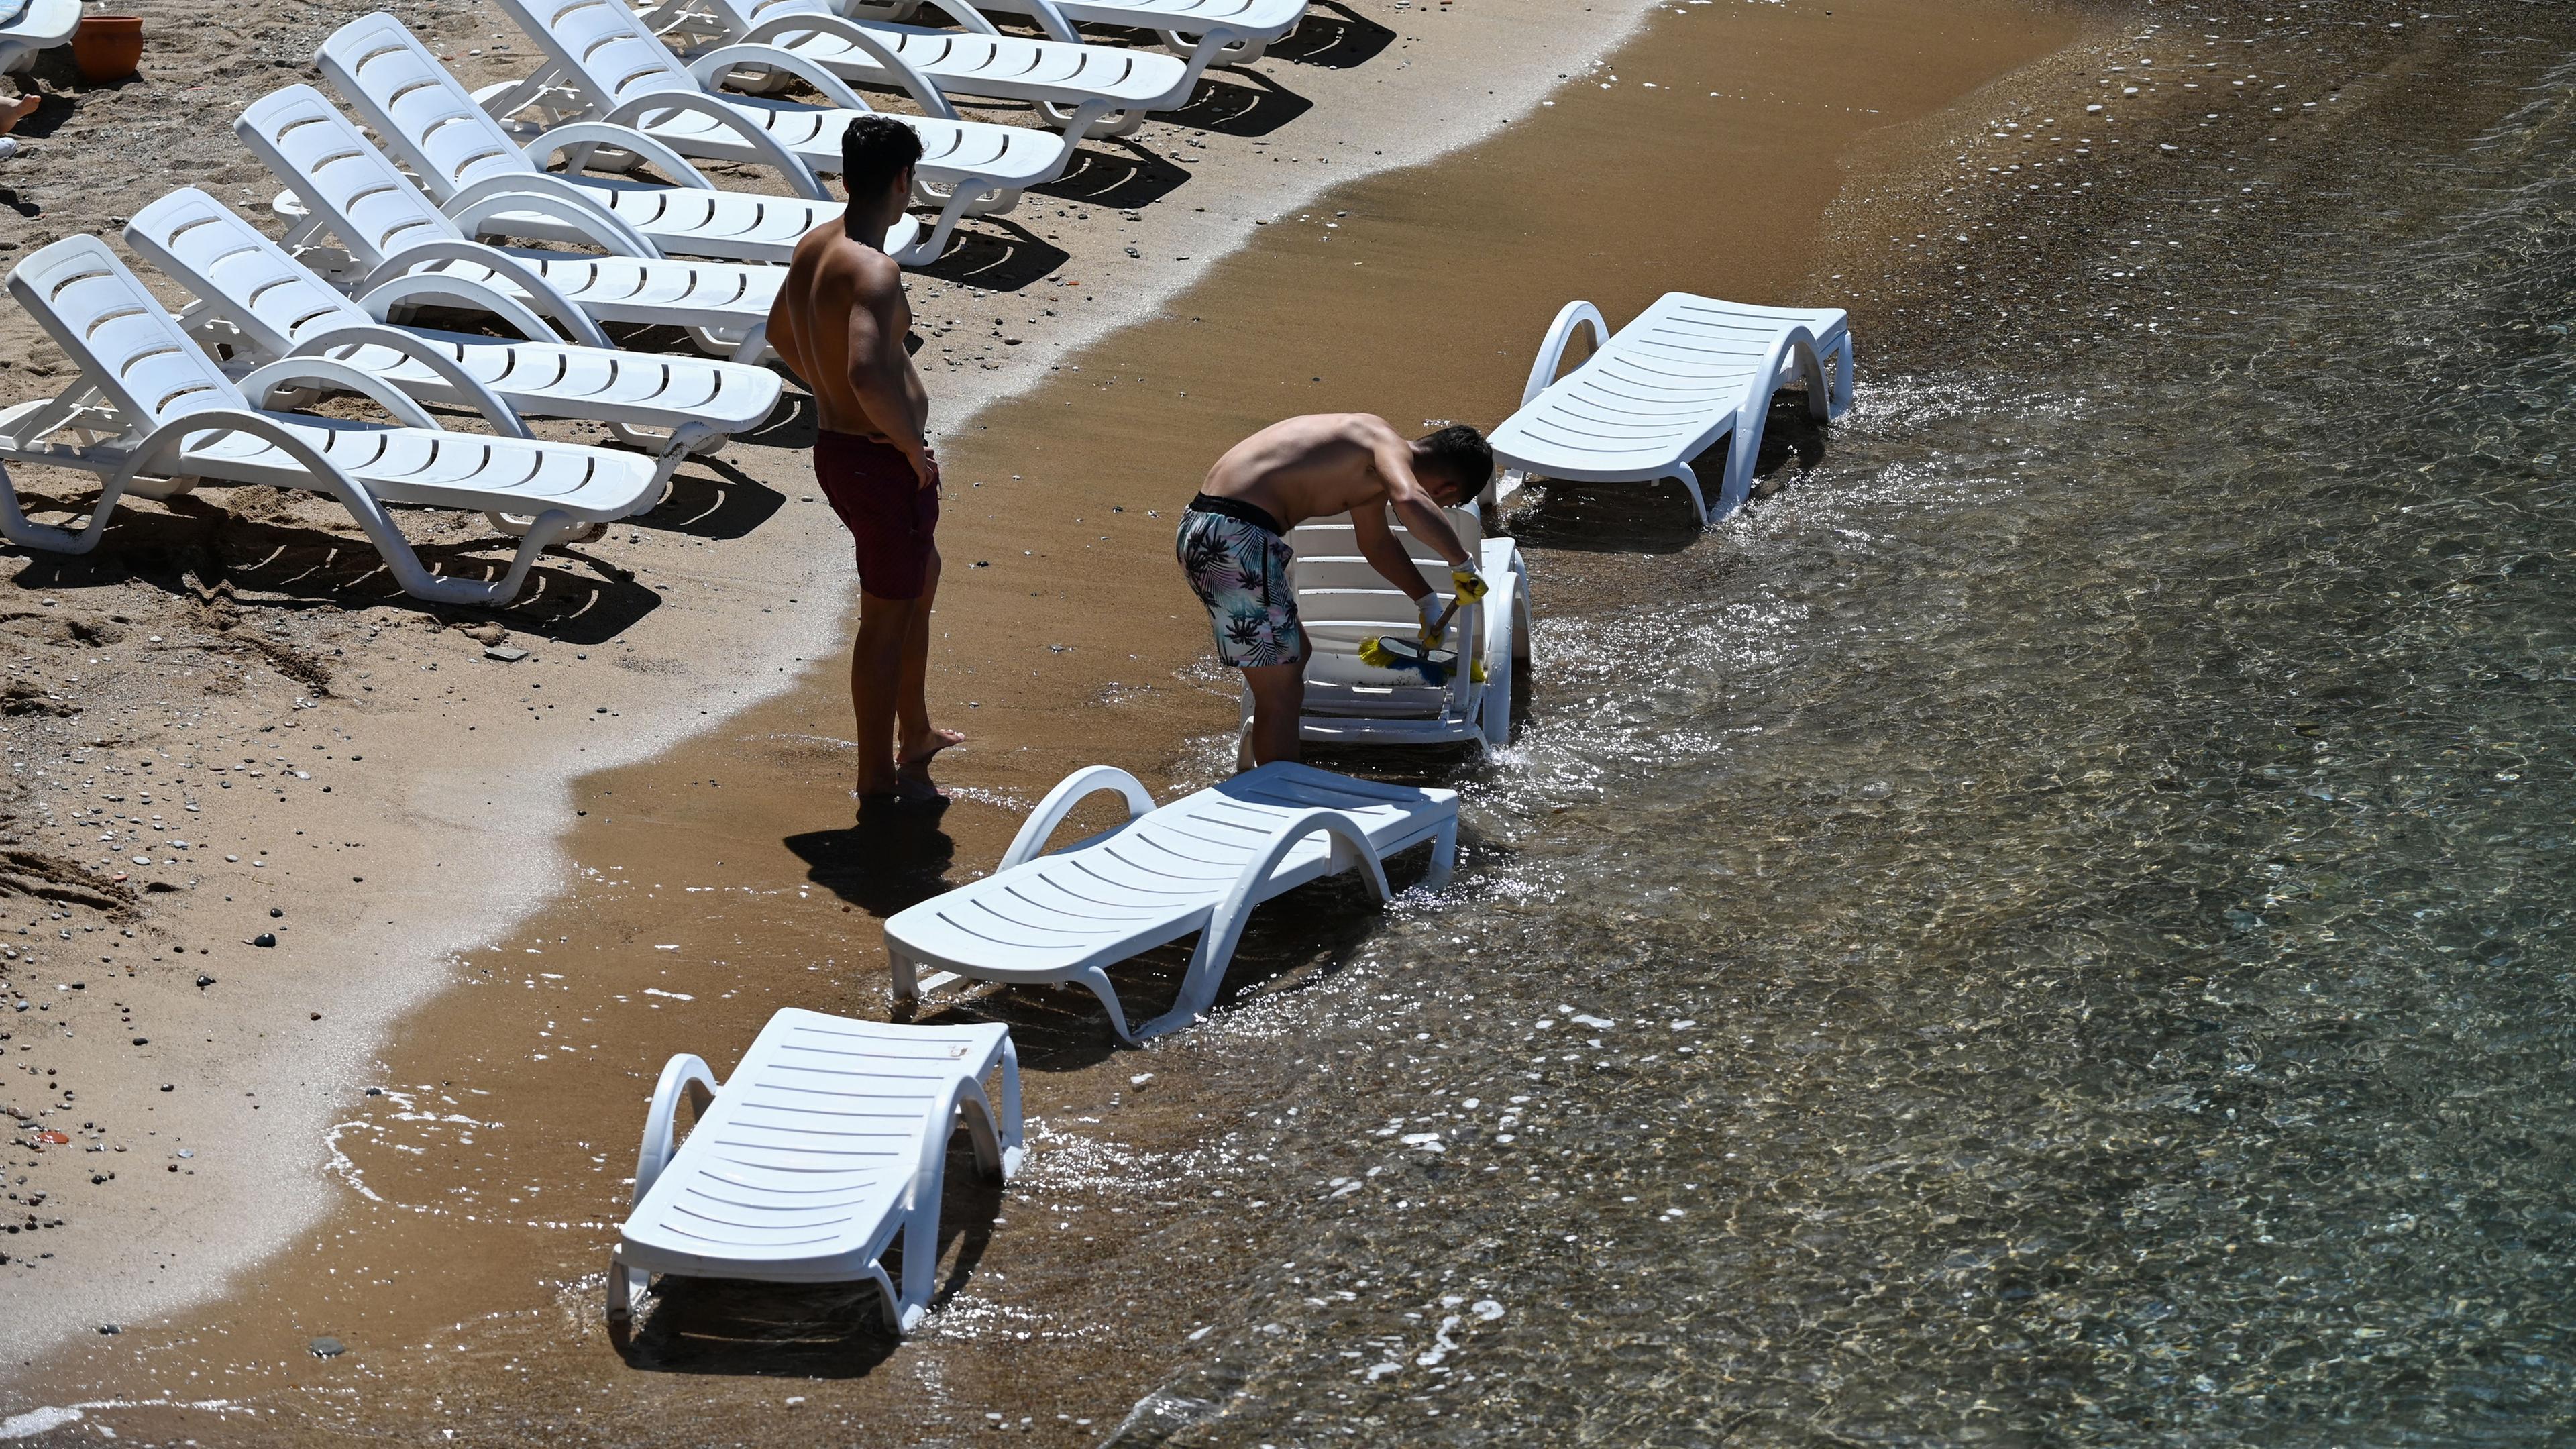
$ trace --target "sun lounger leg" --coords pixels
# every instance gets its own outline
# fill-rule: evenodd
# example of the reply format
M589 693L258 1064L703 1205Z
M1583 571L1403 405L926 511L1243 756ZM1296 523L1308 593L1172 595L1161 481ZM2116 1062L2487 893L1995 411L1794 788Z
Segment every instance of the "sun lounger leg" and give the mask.
M19 546L57 553L80 555L93 550L103 535L105 522L128 485L129 477L122 474L108 478L103 484L100 497L83 526L75 530L35 523L25 515L5 465L0 465L0 535Z
M943 253L951 235L973 199L982 189L970 180L961 182L948 196L935 223L926 236L894 258L901 266L920 267L935 263Z
M1195 1021L1212 1003L1256 900L1256 891L1297 844L1318 832L1328 835L1339 869L1361 868L1382 902L1391 896L1384 869L1365 834L1347 815L1328 809L1310 809L1286 822L1246 863L1225 899L1213 910L1195 948L1173 1008L1136 1029L1131 1040L1142 1041Z
M1694 509L1697 520L1703 528L1712 520L1695 473L1686 463L1675 464L1671 476L1683 486Z
M1025 1153L1024 1130L1018 1066L1015 1043L1005 1036L999 1070L1000 1074L1001 1108L999 1121L1000 1141L1000 1173L1005 1182L1017 1175Z
M640 1296L649 1285L649 1274L626 1267L618 1251L612 1248L606 1290L606 1317L611 1324L625 1324L631 1320L633 1298Z
M1847 331L1836 350L1834 362L1834 378L1831 389L1829 417L1847 410L1854 402L1854 376L1855 366L1853 342Z
M1132 1032L1114 987L1104 972L1096 966L1086 968L1074 979L1092 992L1103 1005L1109 1017L1112 1028L1121 1041L1132 1045L1141 1040L1146 1033L1140 1031Z
M1452 877L1457 855L1457 823L1454 817L1444 823L1434 838L1433 848L1428 870L1421 884L1435 890L1444 887Z
M910 958L889 945L888 956L893 996L898 1005L918 1002L921 996L916 965Z

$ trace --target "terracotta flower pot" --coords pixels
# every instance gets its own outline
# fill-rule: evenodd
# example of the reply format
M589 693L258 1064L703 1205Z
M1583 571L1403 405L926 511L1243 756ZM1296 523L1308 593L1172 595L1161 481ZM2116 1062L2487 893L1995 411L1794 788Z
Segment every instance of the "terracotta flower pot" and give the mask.
M82 18L73 36L74 63L83 80L95 84L121 80L135 75L142 52L142 19L136 16L92 15Z

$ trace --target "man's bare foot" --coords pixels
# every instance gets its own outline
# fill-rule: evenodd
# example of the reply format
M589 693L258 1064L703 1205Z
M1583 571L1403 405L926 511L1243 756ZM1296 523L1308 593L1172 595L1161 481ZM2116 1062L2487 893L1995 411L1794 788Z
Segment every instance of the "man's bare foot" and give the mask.
M924 785L931 784L927 768L935 756L944 749L963 744L967 737L953 729L933 728L925 743L901 754L898 759L897 775L899 779Z
M0 135L4 135L13 130L16 125L39 109L42 103L41 95L22 95L15 102L0 108Z
M864 784L853 791L853 795L862 805L896 803L928 803L946 801L946 794L926 778L914 778L898 775L878 788L871 788Z

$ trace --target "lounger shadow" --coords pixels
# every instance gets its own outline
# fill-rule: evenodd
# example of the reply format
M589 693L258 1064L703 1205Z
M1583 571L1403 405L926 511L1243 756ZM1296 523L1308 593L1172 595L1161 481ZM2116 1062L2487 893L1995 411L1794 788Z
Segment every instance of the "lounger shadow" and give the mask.
M395 582L367 541L298 524L249 519L215 499L185 495L161 501L164 512L119 511L106 526L113 549L81 556L29 551L15 583L22 588L70 587L131 578L186 601L228 582L235 591L281 596L264 604L325 604L350 610L387 606L443 614L456 606L411 598ZM493 609L515 629L541 633L553 621L582 621L561 643L596 643L615 636L660 607L661 597L620 569L574 546L558 546L528 575L517 598ZM415 544L417 556L444 576L483 583L506 575L513 537L479 529L470 538Z
M1240 137L1265 137L1283 128L1313 108L1313 102L1257 72L1238 71L1223 80L1205 79L1189 106L1162 114L1156 119L1177 126Z
M633 526L685 534L697 538L722 541L747 536L786 506L786 496L753 478L724 458L705 458L673 475L668 496L655 509L632 522Z
M1058 180L1031 189L1032 194L1098 206L1137 209L1168 196L1190 180L1190 172L1132 141L1096 143L1083 151L1079 160Z
M1288 37L1269 46L1270 58L1334 69L1353 69L1368 62L1394 43L1395 31L1363 16L1335 0L1315 0L1301 26ZM1330 10L1332 19L1321 13Z
M972 228L962 227L955 232L949 251L937 261L916 269L924 275L997 292L1018 292L1058 272L1069 259L1069 254L1013 221L987 217ZM1097 157L1097 151L1085 151L1086 158Z

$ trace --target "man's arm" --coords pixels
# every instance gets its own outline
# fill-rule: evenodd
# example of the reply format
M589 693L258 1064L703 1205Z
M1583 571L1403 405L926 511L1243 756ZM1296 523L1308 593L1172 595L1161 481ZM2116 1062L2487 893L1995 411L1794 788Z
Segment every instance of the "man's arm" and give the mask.
M861 405L892 446L909 458L923 488L934 487L938 480L937 464L915 417L904 382L910 359L902 347L900 313L902 303L900 270L893 262L870 259L855 266L848 315L848 382Z
M1425 579L1410 556L1393 535L1382 510L1365 501L1350 510L1357 547L1375 571L1418 603L1434 591L1434 585Z
M1429 496L1411 470L1411 445L1380 419L1370 417L1362 425L1375 468L1385 485L1387 499L1400 521L1455 568L1472 568L1473 562L1439 506ZM1386 570L1373 554L1370 560L1383 574ZM1361 510L1353 510L1355 522Z

